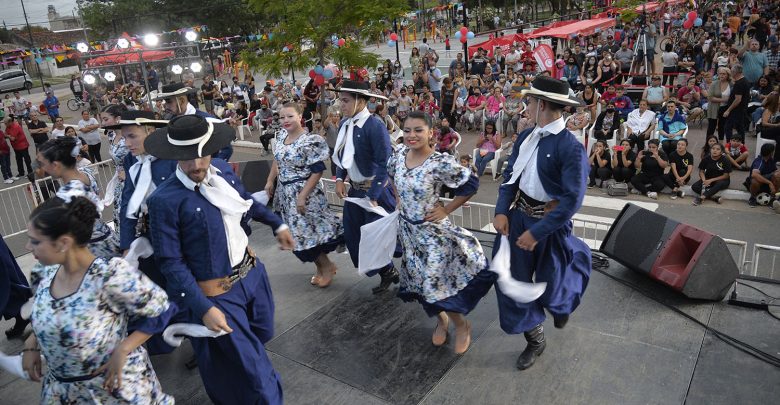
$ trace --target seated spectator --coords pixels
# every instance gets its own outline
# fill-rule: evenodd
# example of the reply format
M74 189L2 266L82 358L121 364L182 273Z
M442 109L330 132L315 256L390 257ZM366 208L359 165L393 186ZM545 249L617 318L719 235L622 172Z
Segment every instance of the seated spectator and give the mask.
M681 198L684 197L684 193L680 188L688 183L694 170L694 157L687 149L688 143L687 139L683 138L678 141L674 152L669 155L669 161L671 168L669 172L664 177L666 185L672 189L671 199Z
M481 93L481 89L477 87L472 89L473 93L466 101L466 112L463 116L464 123L468 128L469 130L473 130L475 126L481 123L486 105L486 98Z
M594 126L594 135L595 139L600 140L612 139L614 135L614 131L619 130L620 126L620 121L619 116L613 102L610 101L603 112L597 117Z
M580 106L576 108L576 112L568 119L566 128L575 135L579 137L583 135L583 129L590 124L591 120L589 109L585 106Z
M668 156L675 149L677 141L683 137L687 126L681 114L677 110L675 100L669 100L666 105L667 112L659 117L658 137L661 141L662 147Z
M519 133L516 129L518 128L518 121L521 117L521 112L524 107L522 103L522 96L520 92L523 90L523 86L512 85L509 97L505 99L504 104L504 133L507 134Z
M775 140L779 146L780 144L780 93L774 92L765 99L764 105L764 109L761 120L761 137L764 139L768 139ZM774 158L776 161L780 161L780 148L776 148L774 154Z
M589 156L590 170L588 188L593 188L596 184L596 178L598 177L600 181L600 187L603 187L605 181L612 177L610 150L604 140L597 140Z
M715 136L710 136L708 137L707 137L706 141L702 148L700 155L700 160L702 160L706 157L709 156L711 147L719 142L718 138Z
M440 109L433 98L431 94L427 93L422 95L422 100L417 109L426 113L432 117L438 117L438 112Z
M279 130L281 130L281 125L279 113L274 112L272 116L273 117L271 122L259 139L264 149L261 152L261 157L270 153L269 145L270 147L270 140L274 138Z
M732 136L731 141L724 145L725 152L724 154L731 164L732 168L736 170L749 171L750 167L747 162L749 156L749 152L747 146L743 142L741 135L736 134Z
M639 107L628 114L624 127L626 136L624 137L629 140L632 148L636 146L637 150L643 150L645 145L645 141L649 139L655 128L655 114L647 108L649 107L647 100L643 99L639 103Z
M449 121L445 118L441 120L440 128L435 132L439 132L435 136L436 143L435 147L436 151L453 155L455 154L455 147L459 136L449 125Z
M503 173L503 167L510 157L512 148L517 139L517 133L511 134L511 138L504 138L508 140L501 145L501 149L508 152L502 154L501 158L497 161L497 166L499 173Z
M774 157L776 145L767 143L761 146L760 156L756 157L751 166L751 172L745 183L751 195L748 201L749 206L756 207L757 205L756 197L759 193L766 192L775 197L780 187L780 170L777 170L777 163ZM773 201L773 207L777 211L780 206L778 201Z
M723 146L719 143L711 146L709 155L702 160L699 165L699 180L692 185L691 187L695 194L694 206L700 205L704 199L711 199L719 204L722 203L722 196L715 196L720 191L728 188L730 181L731 164L727 158L723 155Z
M595 87L591 84L586 84L584 89L580 95L589 111L591 119L595 119L597 117L598 105L600 101L600 95L595 91Z
M633 176L631 180L631 184L636 190L652 199L658 199L657 193L661 191L665 188L664 172L668 164L668 158L665 152L660 149L660 143L658 139L652 139L648 141L647 149L639 152L634 164L637 169L642 169L639 173Z
M701 91L699 87L695 85L695 78L692 77L687 80L687 85L679 89L677 93L677 103L678 107L681 107L687 116L688 122L692 122L696 120L704 117L704 110L700 107L702 99Z
M657 112L661 111L663 105L669 98L669 90L661 85L661 76L652 76L651 85L644 89L642 96L642 99L647 100L648 104L648 108L652 111Z
M634 164L636 157L628 140L624 139L621 144L614 147L614 151L611 164L612 170L612 174L616 182L622 182L626 183L630 182L636 171Z
M501 93L501 87L493 87L493 93L487 98L485 110L486 118L491 121L497 121L499 113L502 109L505 98Z
M623 86L619 85L616 89L616 97L612 100L621 118L625 120L630 112L634 110L634 106L633 103L629 97L625 95L625 91Z
M476 159L477 176L480 177L483 175L488 163L495 157L495 152L501 145L500 135L496 132L495 123L489 121L485 123L485 130L479 137L475 146L479 149Z
M613 84L609 84L606 91L601 95L600 102L601 103L604 108L610 100L611 101L617 97L618 95L616 90L616 86Z

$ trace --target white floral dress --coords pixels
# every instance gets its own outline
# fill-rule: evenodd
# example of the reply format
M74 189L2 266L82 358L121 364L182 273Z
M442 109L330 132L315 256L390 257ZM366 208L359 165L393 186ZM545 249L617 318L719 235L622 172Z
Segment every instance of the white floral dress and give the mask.
M343 230L341 221L329 208L321 181L309 194L306 205L306 213L302 215L296 209L298 196L311 174L325 171L325 163L329 158L329 148L324 138L315 134L303 134L290 144L285 144L288 135L286 130L280 130L275 140L274 155L279 171L274 198L274 208L289 227L295 242L293 251L300 260L307 262L313 261L321 253L327 253L334 250L342 241Z
M120 137L118 142L114 143L114 137L119 136L113 131L111 131L109 138L111 142L109 151L115 167L115 175L118 176L120 171L124 171L123 164L125 156L130 152L126 145L124 137ZM118 230L120 219L121 196L125 182L117 177L114 188L113 190L106 190L107 193L112 192L114 196L113 205L113 215L114 223Z
M122 375L121 388L108 393L103 387L105 374L91 375L108 361L114 349L127 335L128 319L133 316L151 318L160 316L170 310L167 294L149 279L120 258L96 258L87 271L78 290L72 294L61 298L54 298L49 290L60 266L45 266L38 264L32 270L31 283L35 291L31 318L33 330L46 361L46 371L43 381L41 403L82 404L174 404L174 398L163 393L146 350L141 346L129 354Z
M445 306L438 309L456 312L469 312L489 289L495 279L487 268L487 261L479 242L472 233L451 223L448 218L435 222L425 222L424 217L440 203L439 193L443 185L456 190L456 195L467 195L476 192L478 184L470 169L459 165L455 157L435 152L419 166L407 168L406 155L409 149L404 146L396 151L388 161L388 174L393 180L399 197L400 219L398 235L403 248L399 296L406 300L416 299L422 303L429 315L434 315L426 304L438 303L461 294L454 308Z
M119 247L119 238L117 233L106 224L102 218L98 218L93 227L93 231L89 245L89 249L96 257L116 257L121 255L121 251ZM57 191L56 195L65 201L69 203L73 197L85 197L95 204L99 213L102 213L103 205L99 196L100 190L94 176L90 170L83 169L79 171L85 174L89 178L90 184L89 186L80 181L75 179L63 184Z

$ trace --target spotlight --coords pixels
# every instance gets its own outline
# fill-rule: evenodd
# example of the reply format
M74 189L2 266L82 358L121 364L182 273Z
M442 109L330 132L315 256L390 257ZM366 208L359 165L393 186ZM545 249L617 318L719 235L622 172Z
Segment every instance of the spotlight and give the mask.
M94 75L90 74L86 74L83 78L84 82L89 85L93 85L96 81L96 79Z
M197 38L197 33L193 31L190 30L185 33L185 39L188 41L192 42L196 40Z
M194 72L197 73L201 71L202 69L202 65L198 62L194 62L190 65L190 69Z
M122 49L125 49L129 47L129 41L125 38L120 38L117 42L117 46Z
M152 47L157 46L159 42L159 38L157 35L153 34L146 34L144 38L144 42L147 46L151 46Z
M183 70L183 69L180 65L176 64L171 67L171 69L172 73L177 74L182 74Z
M104 75L104 77L107 81L112 82L116 80L116 75L112 72L106 72Z
M76 47L79 52L84 53L88 52L89 48L87 44L83 42L79 42Z

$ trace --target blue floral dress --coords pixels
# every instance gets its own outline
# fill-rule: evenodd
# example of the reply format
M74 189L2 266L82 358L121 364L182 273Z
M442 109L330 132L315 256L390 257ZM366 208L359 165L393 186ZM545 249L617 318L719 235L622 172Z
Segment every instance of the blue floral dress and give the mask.
M115 143L114 138L118 135L113 131L108 131L112 134L109 135L110 143L110 148L109 152L115 167L115 176L124 171L123 163L125 156L130 152L126 145L124 137L120 137L119 141ZM114 186L113 190L106 190L106 192L112 192L114 196L113 205L113 219L117 230L119 227L120 217L121 196L124 185L124 180L121 180L117 177L117 181Z
M112 228L107 225L103 219L98 218L95 222L91 239L88 246L90 251L97 257L116 257L121 255L121 250L119 247L119 236ZM68 203L74 197L83 197L87 198L96 205L99 213L102 213L103 205L99 197L100 191L92 171L88 169L83 169L79 171L84 174L89 178L90 184L89 186L78 180L74 179L62 185L58 190L56 195Z
M329 148L323 137L313 134L303 134L290 144L285 144L288 134L284 129L277 134L275 142L274 155L279 171L274 198L274 208L289 227L295 242L293 252L302 262L313 262L320 254L334 251L343 241L343 232L342 223L329 207L321 181L309 194L306 205L306 213L302 215L297 211L297 198L309 177L314 173L322 173L325 169L325 161L329 159Z
M60 266L45 266L38 264L32 269L31 280L35 292L31 318L33 330L47 363L42 385L41 404L84 404L174 404L174 398L163 393L146 350L141 346L129 354L122 375L121 388L110 392L103 389L104 374L91 375L108 361L114 349L127 335L128 319L133 316L147 318L148 322L140 329L147 333L160 332L165 325L165 321L176 308L169 303L166 293L149 279L120 258L96 258L87 271L78 290L72 294L61 298L53 298L50 289L54 278Z
M487 269L488 264L479 241L472 233L451 223L448 218L435 222L425 222L424 217L440 203L439 191L444 186L454 189L456 197L474 194L478 187L478 181L469 168L461 167L454 156L435 152L419 166L408 168L406 163L407 147L403 146L396 151L388 161L388 174L393 180L399 197L400 221L398 234L403 250L400 278L399 296L406 301L416 300L420 302L428 315L433 316L442 311L469 313L489 290L497 277Z

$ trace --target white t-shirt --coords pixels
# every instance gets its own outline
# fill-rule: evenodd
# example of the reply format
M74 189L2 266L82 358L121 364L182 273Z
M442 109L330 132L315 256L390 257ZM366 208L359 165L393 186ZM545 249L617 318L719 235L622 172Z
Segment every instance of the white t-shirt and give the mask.
M79 131L80 134L84 139L88 145L95 145L101 142L100 135L97 128L89 132L83 132ZM79 129L82 129L88 126L99 125L98 121L95 118L91 117L87 121L83 120L83 119L79 121L78 126Z
M52 134L53 138L57 138L62 137L66 134L65 133L66 128L64 127L61 129L53 128L52 130Z

